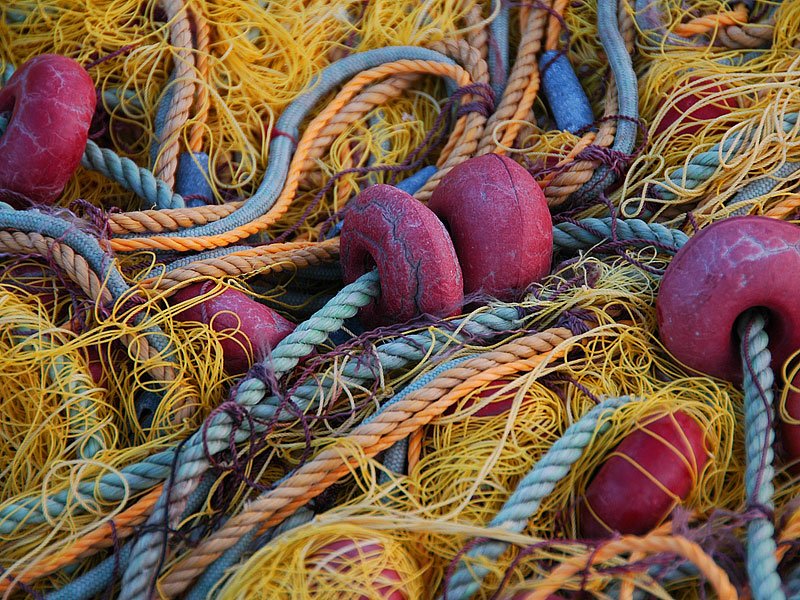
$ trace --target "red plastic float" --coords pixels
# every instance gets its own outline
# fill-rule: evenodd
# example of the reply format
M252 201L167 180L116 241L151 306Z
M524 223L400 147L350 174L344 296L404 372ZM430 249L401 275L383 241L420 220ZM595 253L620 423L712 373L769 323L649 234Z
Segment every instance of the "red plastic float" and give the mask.
M352 201L345 216L341 233L340 252L344 281L348 284L377 266L380 278L381 297L361 310L362 321L369 326L405 321L424 313L441 318L459 313L463 303L463 283L462 274L454 248L445 228L433 212L407 193L392 186L379 184L367 188Z
M657 301L659 331L664 345L677 359L695 370L734 382L742 381L742 365L735 327L737 317L750 308L760 307L769 312L767 327L773 369L778 371L790 356L800 348L800 281L791 275L800 269L800 226L758 215L726 218L702 230L688 241L673 258L662 280ZM784 444L792 458L800 457L800 427L783 422ZM789 392L785 406L791 418L800 420L800 394Z
M444 177L431 196L429 207L448 227L463 273L465 294L482 292L506 301L512 300L523 289L547 275L550 269L553 250L552 220L543 192L531 175L511 158L495 154L485 154L471 159L457 166Z
M693 77L688 80L688 88L698 88L697 92L684 95L670 107L653 132L655 136L659 136L669 128L674 123L680 121L677 132L681 135L689 134L696 135L713 120L730 113L732 109L739 108L737 101L734 97L726 97L701 106L695 106L712 96L722 93L730 89L723 85L710 85L699 78ZM672 94L674 89L667 93Z
M174 317L180 321L198 321L211 326L214 331L231 333L235 329L239 330L233 336L221 340L224 358L224 369L229 374L237 374L246 372L256 359L262 357L279 342L295 329L295 325L273 310L254 300L242 292L228 288L218 295L182 311ZM172 303L179 303L208 293L214 286L213 281L191 285L178 291L172 298Z
M95 89L92 80L84 68L72 59L60 55L44 54L27 61L15 72L0 92L0 112L13 110L8 127L0 139L0 187L19 193L38 203L53 204L74 172L84 151L96 103Z
M307 567L310 572L319 571L335 574L344 574L351 570L350 566L354 561L363 562L373 560L385 563L383 546L378 541L342 539L329 543L313 554L307 561ZM396 570L384 567L370 582L362 581L358 578L353 579L353 588L346 597L352 600L372 600L378 598L382 600L408 600L408 595L402 585L403 580Z
M615 531L624 534L644 534L656 527L669 513L678 501L686 498L692 490L700 473L708 460L704 432L694 419L681 412L649 419L624 439L606 461L588 486L580 506L580 521L582 534L589 539L607 538Z

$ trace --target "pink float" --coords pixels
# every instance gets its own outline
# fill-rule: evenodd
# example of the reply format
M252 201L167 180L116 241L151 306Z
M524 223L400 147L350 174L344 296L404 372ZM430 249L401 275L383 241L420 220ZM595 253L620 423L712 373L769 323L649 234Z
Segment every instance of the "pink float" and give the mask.
M24 63L12 76L0 92L0 112L13 110L8 127L0 140L0 187L23 195L36 203L53 204L76 169L85 148L96 103L94 84L85 69L75 61L65 56L47 54L38 56Z
M429 207L445 224L449 230L463 273L465 294L481 292L503 300L512 300L523 290L549 273L553 248L552 221L544 194L532 176L515 161L497 154L486 154L471 159L457 166L445 176L432 194Z
M362 321L369 326L406 321L423 313L442 318L459 313L463 303L463 278L455 251L445 228L433 212L407 193L389 185L374 185L361 192L351 203L345 216L341 233L340 254L345 283L350 283L377 266L380 278L381 297L361 310Z
M734 382L742 381L742 364L735 326L737 318L748 309L758 307L768 311L767 331L773 367L777 374L790 356L800 348L800 281L791 275L800 269L800 226L758 215L726 218L702 230L688 241L672 260L663 278L657 300L658 324L662 342L678 360L695 370ZM784 446L792 458L800 458L800 426L783 422ZM793 419L800 420L800 394L789 392L785 408Z
M232 336L221 340L224 358L224 369L229 374L238 374L246 372L255 360L261 359L285 337L294 330L295 325L271 309L254 300L242 292L232 289L227 289L220 294L182 311L174 316L177 321L197 321L211 326L214 331L222 333L232 333L237 330ZM213 282L193 284L180 290L172 298L173 303L183 302L208 293L215 287Z

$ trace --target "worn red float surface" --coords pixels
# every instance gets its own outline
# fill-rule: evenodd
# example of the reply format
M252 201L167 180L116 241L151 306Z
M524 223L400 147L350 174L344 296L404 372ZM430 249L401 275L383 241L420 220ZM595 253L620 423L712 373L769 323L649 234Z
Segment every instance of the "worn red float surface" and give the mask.
M392 186L380 184L367 188L352 201L346 214L341 233L340 252L344 281L349 284L376 266L380 277L381 297L361 310L361 319L369 326L406 321L423 313L442 318L459 313L463 303L463 283L461 270L455 251L445 228L433 212L409 194Z
M461 405L452 404L442 413L449 416L457 411L465 411L469 409L476 403L497 393L504 387L510 383L510 380L504 379L500 379L489 384L482 390L474 394ZM489 417L503 414L510 410L513 404L518 388L513 388L506 392L503 396L483 406L472 414L472 416L479 417ZM533 399L527 396L522 399L523 405Z
M355 561L368 561L372 560L383 562L384 547L376 541L344 539L336 541L326 545L312 555L307 561L307 567L310 572L320 571L338 574L345 574L351 570L351 564ZM364 581L357 577L353 579L352 590L348 590L347 598L353 600L370 600L377 597L383 600L407 600L408 596L402 585L403 580L395 570L385 568L380 571L372 581ZM372 589L366 590L367 584Z
M523 290L549 273L553 249L552 221L545 197L540 187L527 171L512 159L496 154L486 154L471 159L457 166L444 177L431 196L429 207L448 227L463 273L465 294L482 292L503 300L512 300Z
M85 148L96 101L94 84L85 69L75 61L65 56L44 54L27 61L15 72L0 92L0 112L12 110L8 128L0 139L0 187L22 194L37 203L53 204L76 169Z
M238 290L228 289L219 294L201 303L181 311L174 317L180 321L198 321L211 326L214 331L232 334L234 329L240 329L231 337L220 340L223 351L225 371L230 374L245 373L256 359L262 358L284 338L295 329L295 325L271 309L261 304ZM215 287L213 282L194 284L180 290L171 298L173 303L182 302L210 292Z
M778 376L783 365L800 347L800 278L792 275L800 271L800 227L780 220L757 216L730 217L708 226L688 241L674 257L662 280L657 301L659 331L663 343L676 358L693 369L734 382L742 381L742 363L736 329L736 318L749 308L760 307L769 310L767 330L773 368ZM784 443L791 457L800 457L800 427L783 423ZM785 407L792 418L800 420L800 395L789 392Z
M732 109L738 108L738 103L734 97L721 98L709 104L698 105L709 97L730 90L726 85L708 85L698 78L694 77L689 79L687 87L699 89L696 93L683 95L679 100L668 109L665 115L654 130L654 135L658 136L667 130L674 123L680 120L677 133L681 135L688 134L695 135L710 124L713 120L730 113Z
M669 513L675 505L675 498L664 490L669 490L675 497L686 499L708 459L703 430L694 419L681 412L650 419L625 438L606 461L588 486L580 506L580 521L582 534L587 538L593 539L609 537L614 530L624 534L645 534L658 525Z

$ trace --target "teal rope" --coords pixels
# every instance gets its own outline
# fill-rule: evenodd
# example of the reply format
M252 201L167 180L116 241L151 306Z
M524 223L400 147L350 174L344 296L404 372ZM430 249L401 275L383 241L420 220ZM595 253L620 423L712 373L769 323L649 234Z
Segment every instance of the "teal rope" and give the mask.
M800 564L787 576L787 592L789 600L800 600Z
M622 118L618 120L616 133L612 148L615 152L630 155L634 149L637 133L637 125L634 120L638 119L638 80L632 64L631 57L627 51L624 40L619 31L617 13L617 0L597 0L598 18L598 32L601 43L609 61L618 91L618 113ZM611 185L616 179L616 175L612 173L607 165L600 165L589 180L575 193L575 197L585 200L596 197Z
M133 161L127 158L118 156L115 152L107 148L101 148L91 140L88 140L80 163L84 168L96 171L128 190L133 192L152 207L165 208L182 208L186 206L182 196L173 192L165 182L157 178L150 170L139 166Z
M587 230L580 226L567 222L556 224L553 229L555 250L583 250L612 239L612 218L607 217L602 219L588 218L580 221L581 225L592 230L596 233ZM650 223L637 219L616 219L616 236L619 241L631 242L631 245L645 246L651 243L657 243L678 248L688 241L688 236L678 229L671 229L657 223Z
M209 597L211 590L222 578L229 569L239 562L243 555L247 552L259 549L275 538L292 529L310 522L314 518L314 513L306 507L300 507L296 512L278 525L270 529L263 535L253 539L260 526L255 527L241 538L235 545L229 548L206 569L183 600L204 600Z
M129 563L132 545L128 543L123 546L117 556L112 555L88 572L79 577L60 589L46 595L44 600L87 600L95 596L110 586L117 566L124 570ZM190 498L181 518L186 518L195 513L206 500L215 481L214 477L206 476L202 481L195 492Z
M35 209L29 209L25 211L4 210L0 208L0 229L13 229L27 233L35 232L58 240L67 245L86 260L90 267L105 284L115 301L130 294L130 289L119 271L114 267L110 256L105 253L95 238L82 232L73 224L58 218L47 215ZM148 341L153 347L162 352L168 349L168 339L158 327L152 326L147 329ZM138 315L134 318L137 323L142 321L143 315Z
M251 543L242 544L238 542L226 550L209 568L215 567L215 572L209 575L208 568L199 579L185 600L199 600L205 598L213 585L221 576L222 572L237 562L249 546L259 548L266 544L271 539L292 528L304 524L313 518L313 514L310 510L301 508L272 530ZM463 356L444 363L420 376L395 395L378 410L375 414L363 422L369 422L411 393L423 387L432 381L442 373L456 366L472 356ZM385 452L391 456L385 466L396 472L400 472L404 469L408 443L408 437L396 443ZM383 485L389 481L388 475L381 473L378 484ZM287 475L277 482L274 487L278 486L291 475ZM255 527L248 535L257 531L259 527ZM219 571L215 566L219 562Z
M691 190L697 189L718 171L720 167L720 155L727 156L735 154L749 141L749 137L745 135L732 136L716 144L709 149L694 156L686 167L680 167L665 177L664 183L655 186L658 193L664 200L673 200L678 198L678 194L667 187L675 182L682 187ZM789 113L784 116L782 127L784 133L788 133L797 125L798 113Z
M770 425L774 422L773 391L774 376L770 366L771 356L768 346L769 340L766 332L764 315L757 311L749 311L739 320L738 331L741 340L741 352L744 375L745 431L746 462L745 483L748 502L770 512L774 509L773 498L774 488L772 483L775 473L773 465L773 453L774 432ZM747 528L747 552L746 567L754 600L784 600L785 596L777 570L776 545L774 538L774 526L770 517L758 517L749 522Z
M359 309L375 299L379 290L377 271L372 271L341 290L328 305L299 326L276 346L265 365L273 370L277 377L291 369L318 344L326 340L330 332L340 329L344 320L355 315ZM195 488L199 479L209 466L207 453L214 455L228 447L230 435L234 434L236 441L241 442L250 436L246 426L234 431L233 419L226 413L218 413L205 432L197 431L183 447L171 483L157 502L147 524L158 525L165 522L172 523L182 509L185 499ZM120 600L146 598L160 558L160 550L165 540L166 533L159 528L145 532L136 542L131 562L124 573ZM268 422L272 419L287 420L295 418L290 411L279 411L279 399L271 396L265 400L268 389L266 383L259 378L246 379L239 385L235 399L240 406L250 410L261 404L262 414L256 417ZM307 404L298 403L301 411L307 408ZM169 487L170 497L166 495Z
M520 533L538 510L541 503L555 488L559 481L569 473L572 466L581 456L594 437L603 433L610 427L609 416L622 407L639 399L628 396L608 398L593 408L567 429L533 468L519 483L513 493L490 523L489 527ZM448 600L467 600L480 589L482 580L491 571L478 563L468 566L462 561L450 581L446 596ZM470 558L478 558L495 562L508 547L508 543L497 541L486 541L471 548L465 555Z

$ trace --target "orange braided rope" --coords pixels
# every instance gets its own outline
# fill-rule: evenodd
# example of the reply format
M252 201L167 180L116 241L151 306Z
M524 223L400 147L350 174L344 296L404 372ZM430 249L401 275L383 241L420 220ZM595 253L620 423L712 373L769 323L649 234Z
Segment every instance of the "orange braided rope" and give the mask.
M203 225L217 221L233 213L245 203L239 201L218 205L209 205L191 208L135 211L123 213L111 213L107 215L110 230L112 234L117 235L132 233L160 233L166 231Z
M194 152L200 152L203 147L204 126L207 120L210 106L208 87L210 31L210 26L199 8L195 6L190 13L195 27L196 35L196 65L200 82L197 87L197 93L195 101L195 112L188 145L189 149Z
M5 592L21 584L29 584L42 577L50 574L76 561L93 555L101 550L114 545L114 535L117 540L121 540L133 534L137 526L146 521L162 492L163 484L158 484L133 505L121 512L108 522L104 522L98 527L76 540L68 547L27 567L23 573L17 576L7 573L3 574L3 578L0 582L0 592Z
M176 49L174 70L175 74L173 95L167 116L163 126L159 141L159 152L154 171L155 176L164 181L172 188L174 184L174 176L177 166L179 150L179 131L187 121L194 94L194 83L193 79L194 59L192 52L192 39L189 19L182 0L162 0L161 4L170 22L170 31L171 43Z
M108 242L108 246L115 251L132 251L146 249L154 249L184 251L209 249L229 245L264 230L277 221L286 211L294 198L298 186L300 174L313 165L313 161L308 161L308 155L318 134L345 105L366 85L380 78L399 73L425 73L451 77L459 87L472 83L468 73L459 66L432 61L415 61L403 60L382 65L376 68L364 71L351 80L328 106L310 123L301 139L290 167L286 183L281 194L271 209L265 214L247 224L219 235L200 237L174 237L158 236L149 238L113 239Z
M225 525L188 554L162 582L161 592L172 598L179 594L217 557L257 524L263 530L282 521L302 505L319 494L357 466L360 456L371 457L428 423L469 392L511 373L528 371L565 355L566 351L561 345L574 336L568 329L554 328L540 333L520 338L491 351L471 358L441 374L431 382L394 403L386 411L376 414L371 420L356 427L346 438L346 444L336 444L324 450L299 469L281 485L246 505L243 511L230 519Z
M547 35L544 48L548 51L556 49L561 31L561 24L559 20L554 14L550 14L547 27ZM558 15L563 16L568 0L556 0L553 6L553 11Z
M681 37L691 37L698 34L704 34L724 26L733 25L741 25L747 23L748 13L746 6L743 4L738 4L735 10L722 12L715 15L708 15L692 19L690 22L680 24L672 31L677 35Z
M795 214L800 207L800 195L792 195L784 199L764 213L764 216L780 219L785 219Z
M545 578L537 581L537 589L516 595L516 600L546 600L549 595L559 590L570 579L591 567L622 554L633 553L652 554L668 552L682 557L692 562L701 572L714 589L719 600L738 600L738 595L727 575L698 544L680 536L671 536L654 532L641 537L629 535L607 542L595 549L591 549L581 555L566 559Z
M235 277L257 273L277 273L302 269L310 266L337 261L339 254L339 238L332 238L321 242L296 242L284 244L271 244L237 252L221 257L208 258L189 263L183 267L171 270L162 276L145 279L138 284L145 290L166 290L166 296L172 295L182 287L202 277L214 278ZM271 246L295 246L281 251L274 251Z
M549 13L543 9L537 9L528 20L524 34L519 46L518 55L510 74L508 82L494 114L490 117L476 153L480 155L498 151L495 140L500 128L507 128L500 139L511 143L522 125L521 121L528 113L537 92L539 84L537 58ZM520 121L515 123L503 124L510 120ZM510 129L514 133L506 135Z

